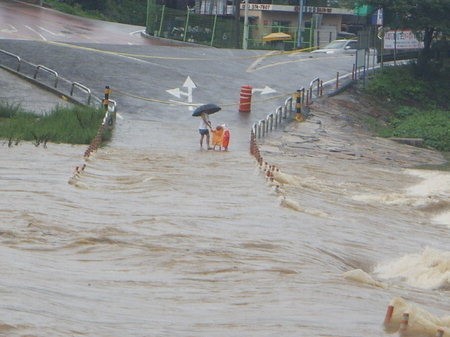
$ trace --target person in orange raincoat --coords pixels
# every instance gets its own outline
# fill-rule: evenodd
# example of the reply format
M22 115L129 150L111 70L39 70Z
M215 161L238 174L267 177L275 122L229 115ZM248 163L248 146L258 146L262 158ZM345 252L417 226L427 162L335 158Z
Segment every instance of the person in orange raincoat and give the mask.
M222 147L224 151L228 151L228 148L230 140L230 131L224 124L223 126L223 130L222 143Z
M212 130L212 146L213 150L216 150L217 145L220 151L222 148L222 143L224 131L224 128L220 125L216 127L215 130Z

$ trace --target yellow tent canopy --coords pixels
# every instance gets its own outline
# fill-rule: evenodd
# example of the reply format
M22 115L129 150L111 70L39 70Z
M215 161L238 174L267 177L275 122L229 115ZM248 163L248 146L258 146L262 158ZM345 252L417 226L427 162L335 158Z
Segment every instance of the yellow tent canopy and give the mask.
M292 39L291 35L282 32L278 32L276 33L272 33L267 35L263 37L263 41L267 42L270 41L279 41L290 40Z

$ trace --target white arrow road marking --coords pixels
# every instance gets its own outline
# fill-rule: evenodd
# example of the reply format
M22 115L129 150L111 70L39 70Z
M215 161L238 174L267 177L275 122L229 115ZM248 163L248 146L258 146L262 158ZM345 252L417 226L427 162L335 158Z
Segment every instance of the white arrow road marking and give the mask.
M196 85L192 80L189 75L185 81L183 85L184 88L187 88L187 92L180 90L180 88L169 89L165 91L178 98L181 98L181 96L186 96L187 98L188 103L192 103L193 99L192 94L194 89L198 87ZM189 110L193 110L193 108L190 104L189 109Z
M259 92L260 92L261 95L272 93L274 93L277 91L267 86L265 86L265 87L261 89L259 88L254 88L252 89L252 93Z
M181 92L179 88L174 88L176 89L170 89L165 91L172 95L178 98L181 98Z
M189 75L183 85L184 88L185 86L188 90L188 103L192 103L192 92L194 88L198 88L197 87L190 77Z

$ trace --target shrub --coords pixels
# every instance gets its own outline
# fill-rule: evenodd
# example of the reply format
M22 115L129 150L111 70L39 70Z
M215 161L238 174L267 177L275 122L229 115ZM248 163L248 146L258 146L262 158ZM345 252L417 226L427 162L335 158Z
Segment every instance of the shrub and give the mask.
M41 116L18 109L14 106L10 108L8 113L8 106L4 104L0 104L0 113L4 118L0 120L0 138L30 141L36 141L37 143L51 141L57 143L84 144L89 144L96 135L104 117L104 111L101 109L95 109L82 106L76 106L68 108L57 107L47 115Z
M414 65L405 66L389 67L375 74L366 87L366 92L379 102L390 101L389 109L395 112L388 119L388 126L379 131L379 135L385 137L396 137L423 138L426 146L442 151L450 151L450 113L448 109L448 93L450 89L449 81L445 78L439 77L432 79L426 79L416 76L416 69Z
M444 110L420 111L416 110L413 114L407 116L407 118L403 117L399 119L397 118L393 123L394 130L392 132L392 136L398 137L423 138L426 146L434 148L441 151L450 151L450 113Z
M416 102L420 104L427 102L427 85L423 80L415 79L412 75L412 69L409 65L404 67L388 67L378 72L374 78L369 82L366 89L369 94L380 97L386 98L391 101L394 105L398 105L404 103Z

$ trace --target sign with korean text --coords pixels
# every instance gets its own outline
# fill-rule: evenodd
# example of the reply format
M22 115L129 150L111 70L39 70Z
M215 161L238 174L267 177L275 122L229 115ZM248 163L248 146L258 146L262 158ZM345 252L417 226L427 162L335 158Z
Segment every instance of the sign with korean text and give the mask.
M418 49L423 48L423 42L418 41L414 34L411 30L401 30L393 31L395 30L390 30L384 33L384 49Z
M248 10L253 11L267 11L288 12L299 12L299 6L282 5L266 4L262 4L250 3L246 6L248 6ZM319 7L305 6L303 8L303 13L307 13L330 14L350 14L354 13L350 10L341 8L323 7ZM240 3L240 9L243 10L245 9L245 3Z

